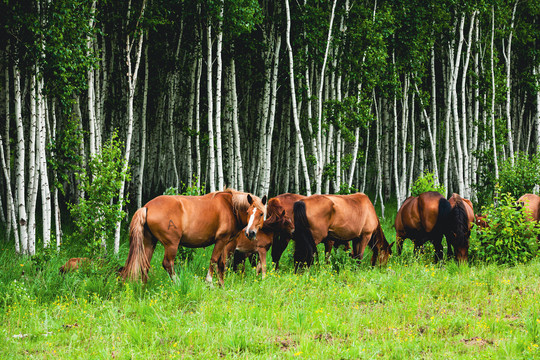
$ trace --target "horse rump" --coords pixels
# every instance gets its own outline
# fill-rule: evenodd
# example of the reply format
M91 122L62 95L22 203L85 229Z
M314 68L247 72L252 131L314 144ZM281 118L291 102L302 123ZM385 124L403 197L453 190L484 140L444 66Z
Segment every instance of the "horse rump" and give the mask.
M295 243L294 261L297 267L303 264L310 267L313 263L315 254L317 253L316 246L311 231L307 217L306 210L306 205L302 200L295 202L293 206L294 222L295 229L293 235L293 239Z

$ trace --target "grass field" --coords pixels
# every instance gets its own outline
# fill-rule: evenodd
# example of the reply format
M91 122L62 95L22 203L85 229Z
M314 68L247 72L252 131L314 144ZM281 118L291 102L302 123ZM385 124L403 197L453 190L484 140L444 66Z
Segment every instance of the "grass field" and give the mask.
M432 253L414 257L408 241L403 256L393 256L386 268L372 268L368 265L370 253L361 265L353 264L341 249L328 263L321 261L308 271L296 275L292 270L291 249L284 255L283 270L271 271L263 281L249 265L244 273L227 273L224 287L209 287L204 280L212 248L197 250L192 261L177 266L179 282L172 283L161 266L163 249L159 244L152 262L151 278L147 285L118 282L112 270L90 267L76 273L60 276L58 269L71 254L62 253L43 263L17 257L6 245L0 257L0 359L159 359L172 358L211 359L221 358L270 359L503 359L540 358L540 262L538 258L527 264L511 267L477 264L461 267L452 262L432 264ZM383 227L390 242L394 236L389 219ZM127 248L124 244L119 262L125 261Z

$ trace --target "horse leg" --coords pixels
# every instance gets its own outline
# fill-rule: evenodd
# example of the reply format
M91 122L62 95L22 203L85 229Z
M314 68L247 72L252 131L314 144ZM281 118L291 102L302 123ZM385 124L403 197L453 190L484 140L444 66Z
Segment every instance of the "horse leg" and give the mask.
M171 244L172 245L168 245L165 249L165 253L162 265L164 268L168 273L170 277L173 281L176 281L176 276L174 268L174 260L176 256L178 248L178 247Z
M352 257L358 261L358 263L360 263L364 256L365 249L371 238L372 234L373 233L369 233L367 234L363 234L358 238L353 239L353 250Z
M285 239L289 236L287 235L282 234L278 235L275 235L273 241L271 252L272 261L275 263L275 268L277 271L279 267L279 263L280 259L288 244L288 239Z
M332 248L334 247L335 241L328 239L326 239L325 243L324 241L325 249L325 259L328 264L331 254Z
M262 272L262 278L264 279L266 275L266 268L267 264L266 263L267 249L263 247L260 247L256 250L258 250L259 257L259 261L257 265L257 275Z
M216 266L218 275L219 284L222 286L224 283L224 267L220 264L219 260L223 253L224 248L227 242L223 238L216 241L211 257L209 270L206 279L207 282L212 283L212 277L213 267Z
M442 238L442 234L438 235L438 233L432 241L433 244L435 249L435 260L434 258L435 263L443 259L443 253Z
M401 255L402 253L402 251L404 240L405 239L400 236L396 236L396 242L395 240L396 248L398 255Z

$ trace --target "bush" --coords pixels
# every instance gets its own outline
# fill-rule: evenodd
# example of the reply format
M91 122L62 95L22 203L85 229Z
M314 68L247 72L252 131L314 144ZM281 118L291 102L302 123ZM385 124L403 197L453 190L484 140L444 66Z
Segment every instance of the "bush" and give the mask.
M506 192L517 198L526 193L532 193L536 184L540 184L540 153L533 155L529 158L528 154L520 153L514 157L514 165L512 166L510 159L508 159L502 162L499 177L499 183L501 192Z
M496 206L493 204L483 209L489 227L481 229L474 226L470 241L470 255L472 259L483 261L490 263L505 264L509 264L524 263L530 260L536 255L538 246L537 238L540 234L540 225L535 221L531 222L526 220L526 213L524 209L516 203L516 199L506 192L495 199Z
M122 145L115 132L110 141L103 146L102 151L91 159L88 165L89 173L85 170L79 175L82 188L85 194L85 198L79 199L79 204L70 204L69 207L79 231L73 234L74 239L81 243L85 242L89 257L104 255L106 248L106 240L114 238L116 223L125 217L126 213L122 209L124 205L117 200L123 177L126 181L130 181L129 169L124 172L124 158L122 152Z
M418 178L413 184L411 188L411 196L417 196L425 192L430 191L434 191L438 192L445 197L446 191L445 187L441 184L438 184L434 175L434 174L426 170L423 175Z

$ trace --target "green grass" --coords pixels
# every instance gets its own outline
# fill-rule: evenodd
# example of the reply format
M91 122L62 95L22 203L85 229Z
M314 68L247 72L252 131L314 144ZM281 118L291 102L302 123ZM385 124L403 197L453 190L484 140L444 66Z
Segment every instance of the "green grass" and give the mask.
M284 255L281 272L271 270L263 281L248 264L245 273L227 273L224 287L209 287L204 280L212 248L197 249L193 261L177 266L178 282L172 283L161 266L163 248L159 244L153 259L150 279L147 285L118 282L111 267L103 269L91 266L76 273L60 275L58 269L67 258L76 254L59 254L39 266L30 259L17 257L6 245L0 256L0 358L5 359L151 359L174 358L213 359L217 358L282 359L450 359L538 358L540 338L540 259L513 267L477 264L459 267L453 262L432 264L433 251L414 258L411 243L406 241L404 255L392 257L387 268L369 267L369 251L361 265L355 264L341 250L327 263L322 260L308 271L294 275L290 248ZM389 215L383 225L388 240L393 241L394 236ZM120 256L121 262L125 261L127 248L124 243Z

